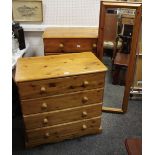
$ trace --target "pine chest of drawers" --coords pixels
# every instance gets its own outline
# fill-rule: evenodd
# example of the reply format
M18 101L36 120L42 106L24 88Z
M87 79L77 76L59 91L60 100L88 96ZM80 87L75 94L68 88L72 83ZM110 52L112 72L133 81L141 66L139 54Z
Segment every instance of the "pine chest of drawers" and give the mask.
M62 28L46 28L43 34L44 50L44 55L58 54L67 53L76 53L88 51L92 51L95 55L96 54L98 33L98 28L92 28L84 27L78 28L74 27L70 28L64 27L65 28L60 27Z
M103 100L104 81L106 68L96 57L93 53L89 52L85 52L81 53L67 54L36 57L22 58L18 60L17 64L16 69L15 79L18 87L21 102L21 106L25 128L25 134L26 146L30 147L45 143L55 142L73 138L89 134L95 134L101 132L101 112Z

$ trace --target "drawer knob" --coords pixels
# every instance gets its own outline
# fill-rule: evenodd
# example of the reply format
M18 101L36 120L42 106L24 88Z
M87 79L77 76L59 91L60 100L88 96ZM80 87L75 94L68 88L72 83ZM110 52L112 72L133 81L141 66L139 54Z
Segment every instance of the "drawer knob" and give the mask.
M45 138L48 138L50 135L48 131L46 134L45 132Z
M88 128L87 127L84 123L82 126L83 131L84 130Z
M82 100L84 104L85 103L88 101L88 97L84 96Z
M88 81L84 81L83 86L85 87L89 85L89 82Z
M41 87L41 91L40 89L41 93L45 93L46 92L46 88L45 87Z
M48 119L46 118L44 118L43 123L46 124L48 123Z
M97 46L95 42L92 46L94 47L92 48L96 48Z
M83 117L86 117L87 116L87 112L85 111L83 111L82 114Z
M46 109L47 108L47 104L45 103L46 102L42 103L42 107L41 105L42 109Z
M63 48L64 46L61 42L59 45L60 48Z

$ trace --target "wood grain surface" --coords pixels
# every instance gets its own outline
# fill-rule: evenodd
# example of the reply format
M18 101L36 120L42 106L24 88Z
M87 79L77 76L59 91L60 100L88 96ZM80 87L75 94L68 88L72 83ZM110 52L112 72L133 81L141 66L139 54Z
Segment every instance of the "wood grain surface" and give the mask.
M123 1L112 2L108 1L110 2L106 1L103 1L103 0L100 2L103 4L108 8L125 8L136 9L138 9L136 8L141 6L141 4L137 2L138 3L134 2L133 3L131 2L121 2Z
M102 73L90 74L82 75L78 76L74 76L62 78L48 79L44 80L34 81L22 82L18 83L18 87L21 100L22 99L29 99L41 97L46 97L51 95L55 95L73 92L77 91L81 91L93 89L98 88L102 88L104 84L104 80L105 74L101 72ZM41 90L44 88L44 91Z
M101 116L102 110L102 103L96 103L98 104L89 105L81 107L73 108L71 108L60 110L49 112L41 113L30 115L23 116L25 124L25 128L28 130L31 129L40 128L48 126L50 126L58 124L70 122L80 120L91 118L99 116Z
M97 43L97 39L95 38L45 38L44 41L44 51L45 55L47 53L73 53L89 51L95 52L96 50Z
M51 56L37 57L32 57L19 59L17 64L15 77L18 87L21 103L22 110L25 129L25 133L26 147L32 147L41 144L52 142L56 142L81 136L91 134L96 134L101 132L101 123L102 105L104 85L106 66L103 65L92 52L83 52L83 53L55 55Z
M84 136L84 135L101 133L102 129L100 127L101 121L101 117L95 117L95 118L72 122L62 124L39 129L31 130L27 131L27 135L28 141L26 142L26 146L29 147L35 146L40 144L63 141L63 140L67 139L71 139L77 137Z
M98 27L72 27L68 28L70 27L55 27L51 28L46 28L43 34L43 38L97 38L98 36Z
M107 70L106 66L104 66L102 62L91 52L84 52L82 53L66 54L56 55L46 56L34 57L22 58L18 59L17 63L16 70L15 80L18 82L28 81L45 79L52 78L64 77L69 76L83 74L94 73L99 72L103 72Z
M57 110L69 108L81 106L90 105L96 103L101 103L103 99L103 90L102 88L100 89L96 89L85 91L74 92L74 93L63 94L47 97L41 98L37 98L26 100L22 100L21 103L22 111L23 115L25 115L39 113L47 112Z

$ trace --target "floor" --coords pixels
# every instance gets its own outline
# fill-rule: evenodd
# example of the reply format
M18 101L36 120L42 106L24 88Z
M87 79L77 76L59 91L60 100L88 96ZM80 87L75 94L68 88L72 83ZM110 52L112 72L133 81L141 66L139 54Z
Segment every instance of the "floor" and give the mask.
M126 138L133 138L131 137L141 138L142 136L142 102L140 101L133 100L129 100L129 104L127 113L125 114L121 114L103 113L102 116L102 123L103 131L101 134L81 137L72 140L68 140L61 142L53 144L47 144L43 145L30 149L25 149L24 146L24 139L23 126L22 122L21 117L18 116L14 117L13 122L13 126L12 130L13 136L13 155L125 155L127 154L124 142ZM115 89L109 85L111 85L111 84L107 82L106 85L106 89L108 89L108 91L106 91L105 96L106 104L108 104L108 99L117 103L120 99L116 100L116 96L114 94L121 94L122 92L122 87L116 87L119 89ZM110 81L108 77L107 75L106 80L106 81ZM118 95L119 97L122 95ZM114 106L116 105L112 105L110 106ZM113 95L112 94L111 92L113 92Z

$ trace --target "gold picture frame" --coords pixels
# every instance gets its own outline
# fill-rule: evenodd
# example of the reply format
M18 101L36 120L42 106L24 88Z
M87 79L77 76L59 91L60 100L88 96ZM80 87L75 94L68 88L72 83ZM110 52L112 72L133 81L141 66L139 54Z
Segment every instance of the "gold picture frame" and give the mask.
M43 20L43 13L42 0L13 0L12 5L13 21L22 22L42 22Z

